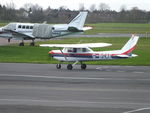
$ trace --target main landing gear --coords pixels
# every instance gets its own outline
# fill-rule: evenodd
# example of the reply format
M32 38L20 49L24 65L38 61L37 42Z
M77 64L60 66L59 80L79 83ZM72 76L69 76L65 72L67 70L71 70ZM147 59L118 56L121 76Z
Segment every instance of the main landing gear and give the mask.
M67 67L68 70L72 70L74 65L75 65L79 62L75 62L74 64L68 64ZM85 65L87 64L82 64L82 61L81 64L81 69L84 70L85 70L87 66ZM59 63L60 64L56 64L56 68L59 69L61 69L61 64Z
M24 46L24 42L22 41L23 42L19 43L19 46Z
M34 38L30 44L30 46L35 46L34 40ZM21 43L19 43L19 46L24 46L24 42L23 39Z
M34 40L32 40L32 43L31 41L30 46L35 46Z

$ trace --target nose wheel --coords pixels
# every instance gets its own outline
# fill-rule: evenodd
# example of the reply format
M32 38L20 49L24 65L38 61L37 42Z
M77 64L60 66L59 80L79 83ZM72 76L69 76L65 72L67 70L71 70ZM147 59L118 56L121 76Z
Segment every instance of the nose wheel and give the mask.
M61 64L57 64L56 67L57 69L61 69Z

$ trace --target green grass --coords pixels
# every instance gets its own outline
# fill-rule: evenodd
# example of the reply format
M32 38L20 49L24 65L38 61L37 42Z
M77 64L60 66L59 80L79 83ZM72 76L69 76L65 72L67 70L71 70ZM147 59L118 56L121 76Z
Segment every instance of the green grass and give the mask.
M125 23L98 23L96 24L88 24L88 26L92 26L93 28L94 29L85 32L85 34L91 34L106 33L122 33L137 34L142 34L140 33L145 34L150 33L150 24L141 24Z
M39 46L33 47L27 46L27 45L23 47L19 47L16 45L13 45L9 46L1 46L0 49L0 62L8 62L27 63L55 63L59 62L53 59L48 56L48 51L52 50L53 49L58 49L56 48L38 47ZM95 61L85 62L88 64L107 65L146 65L150 65L150 38L140 38L136 50L132 53L134 53L140 56L137 57L128 59L124 59L107 61ZM97 42L103 42L112 43L113 45L109 47L103 48L95 48L94 50L100 51L101 50L110 50L119 49L127 42L129 38L123 38L119 37L121 38L67 38L60 40L53 40L42 42L38 42L35 44L52 43L76 43L80 42L85 43L90 42L88 43Z

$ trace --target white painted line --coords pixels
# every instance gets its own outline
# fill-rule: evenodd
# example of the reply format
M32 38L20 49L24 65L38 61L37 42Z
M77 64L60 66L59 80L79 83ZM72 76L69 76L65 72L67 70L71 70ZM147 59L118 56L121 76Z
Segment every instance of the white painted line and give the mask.
M88 77L67 77L53 76L48 76L34 75L23 75L9 74L0 74L0 77L7 77L5 76L10 77L18 77L33 78L40 78L55 79L59 79L74 80L115 80L120 81L118 80L122 81L131 80L133 79L127 78L101 78L103 77L99 78L96 78L92 77L94 78ZM150 79L148 78L146 79L135 79L133 80L146 81L150 81Z
M146 110L150 110L150 108L141 108L139 109L134 110L123 112L124 113L132 113L141 111Z
M117 72L124 72L126 71L122 71L118 70Z
M145 72L140 72L136 71L132 73L138 73L141 74Z
M68 101L70 100L47 100L33 99L0 99L0 101L16 102L50 102L54 103L52 102L66 103L74 103L89 104L99 104L103 103L106 104L104 103L109 104L116 104L129 105L129 104L132 105L136 105L134 104L138 105L141 105L141 103L135 103L121 102L122 103L118 102L104 102L96 101L98 102L94 101L88 101L74 100ZM126 113L131 113L129 112L123 112Z

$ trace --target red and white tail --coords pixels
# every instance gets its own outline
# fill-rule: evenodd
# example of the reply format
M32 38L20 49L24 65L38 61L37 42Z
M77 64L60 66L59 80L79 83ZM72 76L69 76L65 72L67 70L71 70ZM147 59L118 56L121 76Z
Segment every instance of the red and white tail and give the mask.
M135 57L137 55L133 54L132 53L133 49L134 50L139 38L139 36L134 36L134 34L124 46L121 50L122 54L124 55L128 55L132 57Z

